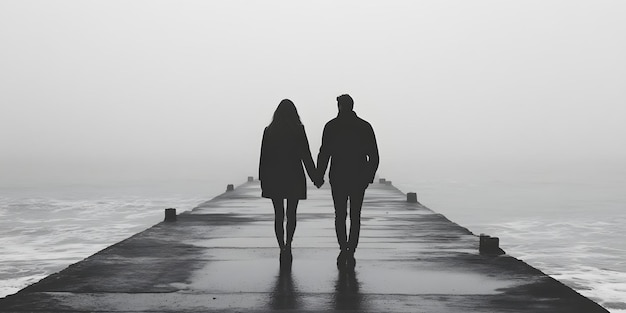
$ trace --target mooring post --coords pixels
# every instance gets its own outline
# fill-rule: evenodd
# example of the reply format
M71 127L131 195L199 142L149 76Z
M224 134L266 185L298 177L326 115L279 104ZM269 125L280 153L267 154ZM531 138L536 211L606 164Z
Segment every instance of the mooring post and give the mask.
M227 187L226 191L228 192L229 191L233 191L234 189L234 185L232 184L228 184Z
M505 253L499 246L499 238L497 237L492 237L488 235L484 234L480 234L479 245L479 252L482 254L500 255Z
M415 192L411 192L407 193L407 202L412 203L418 203L417 198L417 196Z
M248 182L253 182L254 181L254 177L252 176L248 176Z
M177 219L176 209L174 208L167 208L169 209L165 209L165 217L164 221L167 222L175 222Z

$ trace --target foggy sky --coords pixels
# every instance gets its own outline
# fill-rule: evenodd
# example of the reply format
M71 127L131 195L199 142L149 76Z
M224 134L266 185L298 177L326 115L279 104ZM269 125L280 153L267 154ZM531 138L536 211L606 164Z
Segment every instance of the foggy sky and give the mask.
M308 134L315 159L324 124L337 114L335 97L348 92L355 100L355 112L374 126L381 155L380 173L391 178L465 166L488 169L493 164L530 165L623 163L626 158L626 1L144 1L4 1L0 2L0 186L48 182L169 178L176 179L212 177L231 181L257 173L261 135L280 99L289 98L295 102Z

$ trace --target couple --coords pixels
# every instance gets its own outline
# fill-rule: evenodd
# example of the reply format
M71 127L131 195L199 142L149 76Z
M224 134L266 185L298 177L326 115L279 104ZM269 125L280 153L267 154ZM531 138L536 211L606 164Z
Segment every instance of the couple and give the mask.
M373 129L369 123L359 118L353 110L353 100L348 94L337 97L338 115L325 125L316 168L312 158L307 137L294 104L289 99L282 100L274 113L272 122L265 129L262 142L259 171L263 197L271 199L274 207L275 215L275 233L280 249L280 265L290 265L292 260L291 246L296 226L296 212L299 200L306 199L307 193L303 165L315 186L319 189L324 183L324 177L329 161L331 162L329 175L335 211L335 230L341 252L337 258L337 267L354 267L356 262L354 256L359 237L361 208L366 187L372 182L379 163L378 149ZM346 232L346 220L348 213L348 198L350 202L350 225L349 238ZM287 218L287 238L285 242L283 225L285 214Z

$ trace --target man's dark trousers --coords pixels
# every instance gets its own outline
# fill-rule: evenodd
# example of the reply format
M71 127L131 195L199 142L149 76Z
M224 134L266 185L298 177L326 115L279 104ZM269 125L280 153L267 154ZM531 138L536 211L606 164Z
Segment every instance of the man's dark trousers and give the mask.
M335 228L338 242L342 250L350 249L351 251L355 251L358 244L361 224L360 220L361 216L361 209L364 198L364 195L366 187L353 189L342 187L336 187L332 186L332 194L335 210ZM350 203L350 227L349 236L348 238L346 227L346 222L348 211L348 199Z

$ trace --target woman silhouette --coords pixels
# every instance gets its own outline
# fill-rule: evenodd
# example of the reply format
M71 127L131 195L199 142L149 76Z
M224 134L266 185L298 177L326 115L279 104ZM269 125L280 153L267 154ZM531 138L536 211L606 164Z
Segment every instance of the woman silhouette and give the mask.
M280 249L280 264L290 264L292 260L291 246L296 226L296 210L300 199L306 199L307 194L306 183L302 163L313 182L317 182L315 166L311 154L307 137L294 103L290 100L284 99L280 103L274 113L272 122L265 128L262 141L259 171L259 178L261 182L262 197L271 199L274 207L275 215L274 227L276 236ZM284 240L284 229L283 225L285 213L284 199L287 203L286 215L287 219L287 241Z

